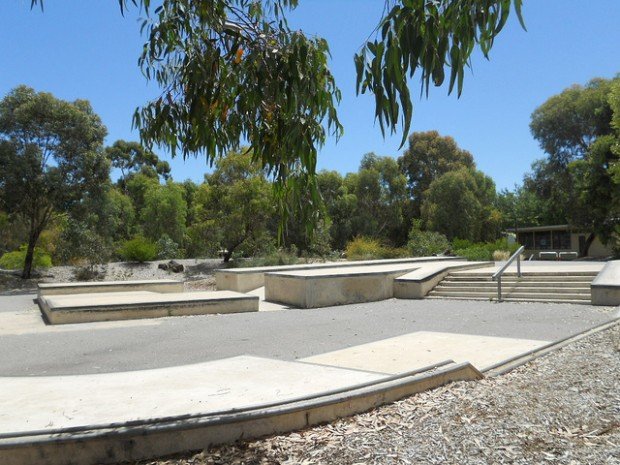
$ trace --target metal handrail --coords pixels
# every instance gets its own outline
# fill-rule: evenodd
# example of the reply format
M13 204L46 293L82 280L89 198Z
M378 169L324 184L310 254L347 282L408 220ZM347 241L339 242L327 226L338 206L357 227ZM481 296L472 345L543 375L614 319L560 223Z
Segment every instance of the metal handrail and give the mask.
M517 262L517 276L521 278L520 255L524 250L526 246L521 246L507 261L497 272L492 275L492 281L498 280L498 296L497 300L502 302L502 295L501 278L504 272L516 258Z

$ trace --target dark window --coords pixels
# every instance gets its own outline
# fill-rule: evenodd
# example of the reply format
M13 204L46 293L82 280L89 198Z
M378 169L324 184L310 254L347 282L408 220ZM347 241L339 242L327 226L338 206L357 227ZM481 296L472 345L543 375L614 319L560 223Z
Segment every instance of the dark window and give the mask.
M523 233L518 233L518 235L517 242L521 245L525 246L526 249L533 249L534 247L533 233L531 232L525 232Z
M546 250L551 249L551 234L550 230L545 232L535 232L535 249L540 250Z
M571 250L571 237L569 232L565 231L553 231L553 248L560 250Z

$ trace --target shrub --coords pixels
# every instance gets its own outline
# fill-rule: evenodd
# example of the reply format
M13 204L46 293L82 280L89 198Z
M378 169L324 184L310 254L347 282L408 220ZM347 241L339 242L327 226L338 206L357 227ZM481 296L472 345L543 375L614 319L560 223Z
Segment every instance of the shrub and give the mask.
M492 259L495 261L505 261L509 259L510 255L511 254L507 251L503 250L495 250L492 255Z
M138 236L130 240L124 242L119 251L120 256L126 261L142 262L154 260L157 256L158 250L157 244L141 236Z
M183 254L177 243L173 240L166 234L163 234L157 242L158 253L157 256L158 259L169 259L182 258Z
M14 270L21 269L24 267L27 250L27 245L22 245L17 251L7 252L0 257L0 268ZM37 246L34 251L33 266L35 268L48 268L52 266L52 261L50 255L45 252Z
M346 257L349 260L362 260L379 259L400 258L408 256L408 251L403 248L394 248L382 244L379 240L361 236L359 236L347 243L345 251Z
M468 241L458 240L453 240L453 246L455 254L466 258L471 261L486 261L493 260L494 253L499 252L506 252L508 255L508 259L518 248L520 244L508 244L507 239L498 239L497 241L485 243L472 243ZM464 245L467 247L462 247Z
M431 256L439 254L450 248L450 244L446 236L440 233L432 231L422 231L414 226L409 233L409 240L407 244L407 248L410 254L416 257Z
M239 262L235 261L235 266L242 267L278 266L296 264L301 261L294 249L291 251L281 249L260 257L255 257L248 259L240 260Z
M360 260L381 258L383 251L383 246L379 240L361 236L359 236L347 243L345 250L347 260Z

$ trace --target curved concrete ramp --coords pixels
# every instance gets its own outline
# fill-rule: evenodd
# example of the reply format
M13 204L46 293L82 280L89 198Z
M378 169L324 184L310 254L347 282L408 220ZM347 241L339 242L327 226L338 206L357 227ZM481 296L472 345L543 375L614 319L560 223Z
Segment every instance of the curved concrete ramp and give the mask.
M482 375L469 364L439 363L433 367L396 376L295 362L288 362L242 356L210 363L138 372L52 377L0 378L0 427L0 464L5 465L86 465L134 460L205 448L209 445L293 430L361 412L385 403L453 381L481 379Z

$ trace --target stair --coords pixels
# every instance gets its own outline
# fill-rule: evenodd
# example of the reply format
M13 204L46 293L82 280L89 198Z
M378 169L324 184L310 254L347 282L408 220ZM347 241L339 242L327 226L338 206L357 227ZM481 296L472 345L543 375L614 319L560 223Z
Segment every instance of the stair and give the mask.
M506 272L502 277L502 300L507 301L536 302L549 302L591 304L590 284L598 272L581 272L524 272L520 278L513 272ZM492 280L491 273L456 271L446 276L426 297L433 299L457 299L497 301L497 282Z

